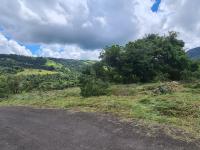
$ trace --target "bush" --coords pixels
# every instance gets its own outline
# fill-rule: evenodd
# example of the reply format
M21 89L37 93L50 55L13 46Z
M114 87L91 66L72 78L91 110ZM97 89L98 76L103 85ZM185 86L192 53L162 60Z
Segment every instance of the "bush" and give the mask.
M81 95L84 97L99 96L103 95L107 95L109 93L108 88L109 88L109 84L100 79L97 79L96 77L89 75L85 75L81 77L80 81Z
M181 79L184 81L189 82L198 80L200 77L200 71L196 71L192 72L187 70L185 70L181 72Z
M8 92L7 79L6 77L0 76L0 98L4 98L8 96Z

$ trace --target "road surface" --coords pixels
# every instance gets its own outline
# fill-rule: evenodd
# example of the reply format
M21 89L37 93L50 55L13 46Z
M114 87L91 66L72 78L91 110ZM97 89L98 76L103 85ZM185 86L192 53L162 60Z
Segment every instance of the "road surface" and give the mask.
M137 128L128 123L123 123L119 121L115 118L110 116L93 113L74 112L61 110L43 109L38 109L19 107L0 107L0 150L194 150L198 149L195 145L191 143L187 143L176 140L174 140L167 136L163 135L156 137L150 137L137 133Z

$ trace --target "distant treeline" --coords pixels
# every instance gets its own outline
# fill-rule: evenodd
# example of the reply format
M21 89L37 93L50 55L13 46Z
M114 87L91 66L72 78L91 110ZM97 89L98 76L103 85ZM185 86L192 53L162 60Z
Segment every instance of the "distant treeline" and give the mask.
M20 71L24 68L42 69L47 70L54 70L54 67L50 66L46 66L47 59L40 57L31 57L16 55L12 55L0 54L0 71L4 71L10 73L15 73Z
M76 60L70 59L60 59L52 58L36 57L32 57L17 55L9 54L11 55L4 54L0 54L0 73L14 73L14 74L21 71L26 68L39 69L53 71L51 70L55 70L59 68L60 70L61 71L66 68L71 70L72 71L81 72L84 67L86 67L86 65L94 63L95 61ZM64 67L62 69L53 65L48 65L48 61L52 61L62 66Z
M78 78L75 76L71 74L65 74L57 73L59 74L40 75L13 76L13 75L4 76L0 76L0 98L6 97L11 94L18 94L23 92L27 92L35 90L45 91L50 90L59 90L71 87L77 86L78 84Z

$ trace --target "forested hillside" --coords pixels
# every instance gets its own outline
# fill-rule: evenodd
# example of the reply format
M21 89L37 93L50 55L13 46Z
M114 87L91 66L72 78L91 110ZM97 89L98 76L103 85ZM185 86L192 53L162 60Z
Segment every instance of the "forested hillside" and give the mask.
M58 70L62 72L64 68L64 70L69 70L71 71L80 72L86 65L94 63L94 61L77 60L69 59L61 59L51 58L35 57L31 57L16 55L12 55L0 54L0 72L3 73L15 73L23 71L25 69L39 69L52 71L54 70Z
M191 50L187 51L187 55L192 59L200 59L200 47L196 47L198 48L189 49Z
M61 89L69 87L78 86L78 78L80 74L82 69L88 65L93 63L93 61L74 60L60 59L51 58L35 57L29 57L25 56L13 55L0 54L0 93L0 97L6 96L10 94L14 94L34 90L42 90Z

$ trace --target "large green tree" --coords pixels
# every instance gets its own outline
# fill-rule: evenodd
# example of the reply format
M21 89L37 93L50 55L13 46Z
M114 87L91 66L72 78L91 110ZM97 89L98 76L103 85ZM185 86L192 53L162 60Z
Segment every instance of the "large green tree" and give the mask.
M139 81L142 82L148 82L156 79L159 77L163 77L172 80L181 80L181 72L185 70L191 70L191 61L187 57L184 51L184 41L177 39L177 32L169 32L168 36L160 36L157 34L152 34L148 35L141 39L134 41L135 42L130 42L124 46L115 45L105 48L102 52L100 56L101 60L100 62L104 68L108 68L109 76L110 80L116 82L131 83Z

